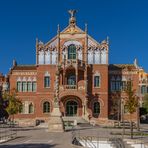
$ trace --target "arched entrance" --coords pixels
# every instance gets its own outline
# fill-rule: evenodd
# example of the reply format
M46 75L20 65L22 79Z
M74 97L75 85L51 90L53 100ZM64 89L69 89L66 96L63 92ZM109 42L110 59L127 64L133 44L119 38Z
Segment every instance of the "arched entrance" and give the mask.
M69 100L68 102L67 100L66 107L66 116L77 116L78 110L78 103L74 100Z

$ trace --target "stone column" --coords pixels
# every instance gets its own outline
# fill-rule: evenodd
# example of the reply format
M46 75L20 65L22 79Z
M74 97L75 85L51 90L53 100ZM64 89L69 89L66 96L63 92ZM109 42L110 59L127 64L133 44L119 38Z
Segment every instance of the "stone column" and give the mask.
M58 28L58 42L57 46L58 50L58 61L56 67L56 80L55 93L54 104L53 111L52 111L48 126L49 132L63 132L64 130L62 118L62 115L60 111L59 104L59 86L60 70L61 66L60 65L60 34L59 25Z

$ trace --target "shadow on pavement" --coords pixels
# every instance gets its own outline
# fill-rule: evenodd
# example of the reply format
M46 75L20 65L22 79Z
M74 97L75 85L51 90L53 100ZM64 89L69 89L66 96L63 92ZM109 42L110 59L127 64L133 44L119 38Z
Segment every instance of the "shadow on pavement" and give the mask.
M56 145L55 144L51 145L53 144L15 144L11 145L0 145L0 148L54 148Z

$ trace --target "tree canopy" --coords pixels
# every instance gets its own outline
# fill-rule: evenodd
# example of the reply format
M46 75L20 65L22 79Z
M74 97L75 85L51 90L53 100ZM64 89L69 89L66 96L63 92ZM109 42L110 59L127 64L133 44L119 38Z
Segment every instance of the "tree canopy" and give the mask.
M145 95L143 99L143 106L146 110L147 114L148 112L148 93L146 94Z
M5 92L3 95L3 99L6 103L7 101L6 111L7 111L9 115L13 115L18 113L20 111L22 104L19 98L17 98L16 93L17 92L13 91L10 93Z

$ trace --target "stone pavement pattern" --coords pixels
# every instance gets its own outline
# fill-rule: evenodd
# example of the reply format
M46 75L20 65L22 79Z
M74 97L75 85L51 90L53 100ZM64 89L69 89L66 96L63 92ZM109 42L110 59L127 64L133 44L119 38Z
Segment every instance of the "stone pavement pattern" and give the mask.
M45 130L47 129L31 128L20 128L20 131L18 131L18 138L15 139L11 141L1 144L0 143L0 148L33 148L70 148L72 147L71 142L71 134L70 132L60 133L50 133Z
M19 128L18 132L17 133L17 138L11 141L1 144L0 143L0 148L41 148L70 148L74 147L71 145L72 134L71 131L62 133L52 133L47 131L47 129L43 128L31 127L27 127L29 128ZM120 132L123 130L121 129L103 128L96 126L97 127L87 126L83 127L78 127L75 131L82 136L87 136L106 137L110 138L117 137L122 137L122 135L110 135L110 132ZM142 130L148 132L148 125L142 127ZM142 138L146 143L148 142L148 138L147 136ZM129 138L129 136L125 136L124 138ZM140 137L135 137L136 139L140 139Z

